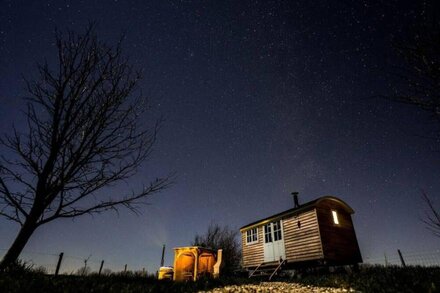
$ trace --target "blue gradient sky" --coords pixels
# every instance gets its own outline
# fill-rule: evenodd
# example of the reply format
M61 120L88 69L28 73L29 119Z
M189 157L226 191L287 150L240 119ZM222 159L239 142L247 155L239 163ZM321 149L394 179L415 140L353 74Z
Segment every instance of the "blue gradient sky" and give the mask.
M372 97L387 92L395 80L386 72L397 60L390 45L391 36L401 34L427 10L423 3L393 1L0 1L0 133L10 133L12 124L23 130L24 88L22 74L31 79L37 75L35 63L54 59L53 33L55 28L83 31L89 21L97 21L99 37L113 44L122 33L126 34L125 53L145 74L140 86L151 101L155 117L162 113L167 119L152 157L127 184L104 192L117 193L173 171L178 172L174 187L152 197L140 217L123 210L119 216L111 213L99 216L56 221L38 229L24 251L57 254L62 251L81 260L89 256L96 263L103 259L114 269L122 269L127 262L129 268L155 270L159 264L162 244L167 244L166 264L172 264L172 247L189 245L196 233L204 232L211 221L236 228L292 207L291 191L299 191L302 203L323 195L334 195L344 200L355 209L354 222L364 260L382 258L385 253L392 255L398 247L403 251L430 251L438 249L440 240L431 235L420 221L424 210L420 195L421 189L438 198L440 190L440 156L436 142L415 135L436 129L425 114L410 107ZM8 248L19 227L0 218L0 248ZM55 264L55 256L29 254L37 264Z

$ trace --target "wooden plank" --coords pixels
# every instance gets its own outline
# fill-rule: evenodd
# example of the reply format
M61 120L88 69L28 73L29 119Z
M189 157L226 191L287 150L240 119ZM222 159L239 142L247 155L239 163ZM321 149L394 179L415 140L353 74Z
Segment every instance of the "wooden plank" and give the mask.
M319 221L319 228L323 245L324 258L329 260L347 263L354 263L362 261L350 213L339 203L335 201L322 201L317 208L317 214ZM336 211L337 212L339 224L335 224L333 220L332 211Z
M303 258L314 259L321 259L322 257L321 253L308 253L306 254L297 254L291 255L291 258L287 261L291 262L292 260L295 261L299 259L305 259Z
M289 252L293 254L298 253L307 253L309 250L312 254L313 253L317 251L321 251L320 247L318 246L310 246L301 248L289 250L286 251Z
M317 239L317 240L313 242L311 241L305 242L308 240L303 240L301 243L289 242L290 246L289 244L287 248L286 249L286 250L291 249L297 249L303 247L313 246L317 246L320 247L321 245L319 243L319 239Z
M321 254L321 249L320 247L316 247L312 248L309 247L308 249L296 250L290 250L285 252L289 254L289 255L302 254L306 254L308 253L313 254L317 253Z
M306 225L302 224L301 225L299 228L295 223L294 227L287 227L285 231L291 232L293 233L310 230L315 230L317 228L318 224L316 223L314 224L310 224Z
M295 257L290 260L290 262L296 262L310 260L316 260L321 259L323 258L319 255L309 255L305 256Z
M262 263L264 259L263 240L263 232L262 227L257 227L258 242L256 243L247 245L246 242L246 232L242 232L242 263L244 267L256 266Z
M321 240L319 236L319 227L315 210L310 210L296 216L292 216L283 220L286 258L290 261L294 261L306 259L317 259L323 257L322 251ZM298 221L300 222L300 229L298 226Z
M290 247L299 247L310 244L316 244L317 246L321 246L319 236L314 236L312 237L308 237L305 239L299 239L295 241L295 239L291 240L290 240L287 242L285 242L286 248L287 249Z

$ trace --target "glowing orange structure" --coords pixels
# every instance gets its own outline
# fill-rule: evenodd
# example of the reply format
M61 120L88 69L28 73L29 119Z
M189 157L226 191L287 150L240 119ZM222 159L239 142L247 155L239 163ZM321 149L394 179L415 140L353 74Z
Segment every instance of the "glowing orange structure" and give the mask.
M194 246L189 247L183 247L175 248L174 267L174 273L173 280L178 281L191 280L196 281L198 277L205 275L210 276L215 278L219 276L222 257L222 250L220 249L217 253L211 249Z

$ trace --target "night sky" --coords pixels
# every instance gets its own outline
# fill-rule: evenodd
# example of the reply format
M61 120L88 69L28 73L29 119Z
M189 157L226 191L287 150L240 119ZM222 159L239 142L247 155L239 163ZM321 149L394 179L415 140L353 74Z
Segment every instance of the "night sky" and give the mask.
M159 266L162 243L167 245L166 264L172 264L172 247L189 245L196 233L203 233L212 221L235 228L293 207L291 191L299 191L301 203L326 195L339 196L355 210L353 218L361 252L365 261L376 260L395 253L398 248L405 252L433 251L439 248L440 240L431 234L420 220L424 211L421 189L438 198L440 191L440 155L437 142L417 136L436 129L427 114L409 106L394 103L376 96L389 92L396 79L388 72L398 61L391 46L391 37L404 34L411 25L421 20L433 8L418 1L337 1L119 1L0 1L0 133L11 133L12 125L24 131L23 115L26 93L22 76L31 79L37 77L36 62L55 61L54 29L83 32L90 21L96 21L98 37L113 45L125 32L124 53L145 75L139 86L150 99L153 117L165 116L166 120L151 158L129 182L107 192L118 193L174 171L178 174L174 186L151 197L139 217L127 211L53 222L38 229L25 248L26 256L38 264L55 264L56 257L37 253L57 254L62 251L78 260L89 257L96 262L105 259L109 267L119 271L125 263L132 269L146 268L151 272ZM0 249L8 248L18 231L18 225L0 219Z

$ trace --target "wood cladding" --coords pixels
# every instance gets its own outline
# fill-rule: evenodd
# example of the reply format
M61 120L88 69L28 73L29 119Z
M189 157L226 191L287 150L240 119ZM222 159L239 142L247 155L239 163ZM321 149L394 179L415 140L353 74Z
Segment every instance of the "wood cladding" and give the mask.
M323 256L318 224L315 209L296 216L289 216L283 219L282 218L286 258L290 261L302 261L320 258ZM258 242L247 245L246 242L246 231L242 232L242 245L243 267L249 267L257 266L264 261L264 251L263 247L264 243L263 232L263 226L258 226ZM301 223L298 229L298 221Z
M283 224L285 247L286 257L289 262L309 260L322 258L323 256L318 223L315 209L302 213L296 216L291 216L283 219Z
M246 231L242 232L242 258L243 266L246 267L258 266L260 264L264 261L264 250L263 246L264 242L263 230L261 225L261 227L257 227L258 233L257 232L258 238L258 242L250 244L246 244Z
M362 258L360 252L351 217L351 215L343 209L335 202L325 202L317 207L317 212L319 223L319 227L321 234L321 240L323 244L324 255L327 260L338 263L355 263L362 262ZM338 215L339 224L334 224L331 211L336 211Z
M283 235L286 259L290 263L309 261L319 261L330 264L351 264L362 262L362 258L359 249L351 216L354 212L348 205L338 198L326 196L305 204L296 209L291 209L287 211L248 225L242 228L242 246L243 266L248 268L260 265L264 260L264 247L263 226L271 221L282 220ZM256 227L258 231L258 243L246 245L246 230ZM335 224L333 218L332 211L336 212L338 218L339 224Z

